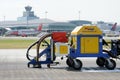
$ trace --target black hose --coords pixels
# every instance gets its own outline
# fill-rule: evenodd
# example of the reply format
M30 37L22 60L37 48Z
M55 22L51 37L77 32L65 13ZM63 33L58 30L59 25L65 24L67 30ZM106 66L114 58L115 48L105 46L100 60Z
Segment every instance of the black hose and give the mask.
M103 38L102 43L102 44L108 46L108 44Z
M46 38L51 36L51 34L47 34L45 35L38 40L37 47L37 55L36 59L37 57L37 63L39 60L38 61L39 57L39 51L41 42Z
M26 57L29 61L31 61L29 53L29 50L39 42L40 41L37 41L30 46L29 47L27 50Z
M118 58L116 54L115 56L111 51L104 50L102 51L108 53L109 56L113 58Z
M41 43L43 40L45 44L46 43L48 47L49 45L50 44L46 41L44 39L51 36L51 34L46 34L43 36L37 41L30 46L29 47L27 50L26 57L29 61L31 61L30 56L32 55L29 55L29 52L32 47L36 45L37 45L37 58L38 60L39 48Z

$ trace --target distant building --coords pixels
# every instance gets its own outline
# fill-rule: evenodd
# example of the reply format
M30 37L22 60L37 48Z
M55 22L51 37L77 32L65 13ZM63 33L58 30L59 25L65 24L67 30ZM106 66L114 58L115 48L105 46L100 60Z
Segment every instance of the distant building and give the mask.
M48 19L35 19L33 20L29 20L28 23L25 21L0 21L0 27L4 27L2 28L9 27L13 27L20 26L33 27L38 27L40 23L41 24L47 24L55 22L55 21Z
M34 11L30 11L32 10L32 7L30 6L26 6L25 9L26 11L23 12L23 16L22 17L18 17L17 20L20 21L24 21L31 20L38 19L40 18L34 15Z
M96 24L101 30L110 30L112 28L113 24L111 23L106 22L102 21L97 21Z
M74 24L77 26L81 26L85 24L92 24L92 22L91 21L81 20L73 20L68 22Z
M64 22L57 22L43 25L42 31L52 32L53 31L65 31L70 32L77 26L81 26L85 24L92 24L92 22L83 20L72 20L74 21Z
M70 32L76 27L76 25L68 22L54 22L56 23L44 24L42 30L44 32L48 31L47 32L59 31L63 31Z

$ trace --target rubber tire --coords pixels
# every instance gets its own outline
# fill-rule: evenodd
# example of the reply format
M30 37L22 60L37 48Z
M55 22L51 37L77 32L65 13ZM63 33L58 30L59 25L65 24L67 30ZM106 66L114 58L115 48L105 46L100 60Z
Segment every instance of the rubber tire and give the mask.
M50 68L50 64L47 64L47 67Z
M66 63L68 66L69 67L73 67L74 61L73 63L73 59L69 58L67 58Z
M100 67L104 67L105 63L105 58L101 57L98 57L96 61L96 64Z
M33 68L42 68L41 65L42 64L33 64Z
M107 60L106 61L105 67L110 70L111 70L115 69L116 65L116 62L112 59L109 60L112 62L113 66L110 66Z
M28 69L30 66L29 62L27 65Z
M82 63L80 60L76 59L76 60L78 64L77 67L74 62L73 67L75 70L81 70L83 64Z

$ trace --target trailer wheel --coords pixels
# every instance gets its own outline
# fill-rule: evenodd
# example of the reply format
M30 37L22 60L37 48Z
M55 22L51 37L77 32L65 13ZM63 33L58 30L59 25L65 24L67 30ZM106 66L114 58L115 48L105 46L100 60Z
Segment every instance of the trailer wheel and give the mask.
M69 58L67 58L66 63L69 67L73 67L74 61L73 63L73 59Z
M42 68L41 65L42 64L33 64L33 68Z
M106 62L105 67L110 70L113 70L116 66L116 62L112 59L110 59L110 64L108 60L106 60Z
M76 59L77 65L76 64L74 61L73 68L76 70L81 70L82 66L82 62L80 60Z
M29 62L27 65L28 69L30 66Z
M98 57L96 61L96 64L100 67L104 67L105 63L105 58L101 57Z
M47 67L50 68L50 64L47 64Z

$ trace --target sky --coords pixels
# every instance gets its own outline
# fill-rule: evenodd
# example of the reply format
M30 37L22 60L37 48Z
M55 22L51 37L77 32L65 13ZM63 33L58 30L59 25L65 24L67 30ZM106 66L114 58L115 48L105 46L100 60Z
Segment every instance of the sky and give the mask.
M120 0L0 0L0 21L15 20L17 20L17 17L21 17L23 15L23 11L25 11L24 7L28 5L31 6L32 6L32 11L35 11L35 15L41 18L46 18L46 17L53 20L58 21L78 20L80 19L83 20L96 21L114 22L116 22L120 24Z

